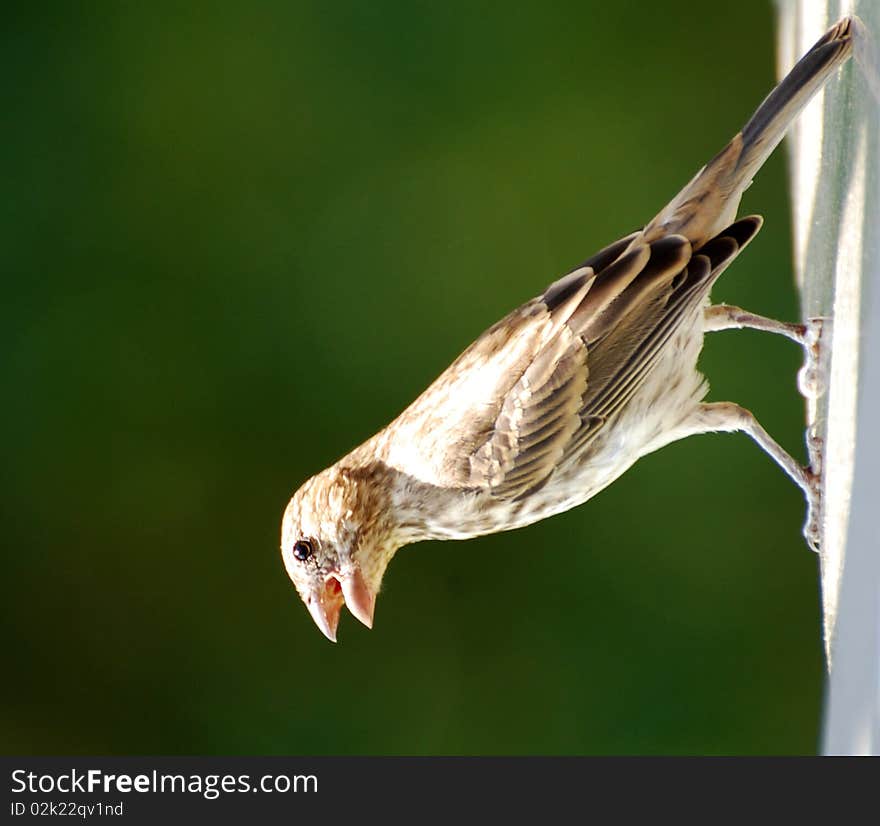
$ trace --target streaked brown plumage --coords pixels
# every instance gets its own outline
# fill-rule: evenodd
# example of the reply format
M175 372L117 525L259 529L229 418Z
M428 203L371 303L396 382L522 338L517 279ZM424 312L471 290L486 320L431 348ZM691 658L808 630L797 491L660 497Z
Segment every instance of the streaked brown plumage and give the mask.
M641 456L695 432L744 430L804 489L811 509L806 532L815 544L818 514L817 479L774 442L749 412L732 403L702 403L707 387L696 366L705 331L752 326L808 343L808 327L771 321L733 307L709 307L710 287L762 226L758 215L735 220L741 195L803 106L852 52L851 20L843 19L825 34L763 102L744 129L645 227L604 249L482 334L416 401L382 431L329 468L306 482L289 502L282 524L282 554L286 569L320 629L334 641L342 602L367 626L372 623L375 600L386 567L399 546L426 539L460 539L520 527L580 504L611 483Z

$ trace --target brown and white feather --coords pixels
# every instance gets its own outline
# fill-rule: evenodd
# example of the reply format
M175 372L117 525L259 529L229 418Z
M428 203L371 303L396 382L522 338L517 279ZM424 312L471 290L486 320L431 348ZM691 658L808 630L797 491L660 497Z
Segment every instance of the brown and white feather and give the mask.
M581 504L615 480L642 456L684 435L708 388L697 367L704 331L704 312L713 283L761 229L759 215L736 220L740 197L798 112L852 51L852 21L844 18L812 48L758 108L746 125L645 227L608 246L483 333L415 401L382 431L301 487L288 506L283 523L282 553L290 576L321 627L333 639L338 618L338 584L354 602L358 617L371 622L372 603L388 563L400 545L429 538L458 539L519 527Z

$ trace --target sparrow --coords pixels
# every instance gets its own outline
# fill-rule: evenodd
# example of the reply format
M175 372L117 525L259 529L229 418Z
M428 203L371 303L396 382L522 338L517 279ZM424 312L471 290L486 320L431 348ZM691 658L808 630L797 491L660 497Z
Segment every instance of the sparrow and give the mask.
M741 431L749 435L804 490L809 508L805 533L815 547L818 540L819 470L798 463L764 430L751 412L734 402L704 402L709 387L697 367L705 333L730 328L752 328L785 335L809 349L817 346L814 326L780 322L732 306L710 304L711 286L762 227L760 215L736 218L741 196L802 108L853 52L853 19L843 17L803 57L765 99L739 133L644 227L607 246L484 332L417 399L383 430L305 483L293 494L282 518L281 553L285 569L319 629L334 643L342 605L370 628L383 575L398 548L418 541L464 539L522 527L582 504L614 481L641 457L681 438L700 433Z

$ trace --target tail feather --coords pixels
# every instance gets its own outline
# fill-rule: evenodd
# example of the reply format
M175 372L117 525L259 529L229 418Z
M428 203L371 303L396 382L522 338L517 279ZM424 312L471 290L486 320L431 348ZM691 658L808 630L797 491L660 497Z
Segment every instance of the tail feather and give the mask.
M853 49L853 19L846 17L837 22L800 60L764 100L742 130L684 188L644 229L642 235L630 244L650 242L665 234L681 234L690 241L695 250L735 220L740 198L754 176L783 137L792 122L817 91L824 85L838 67L851 56Z
M840 65L850 57L853 47L851 18L843 18L822 37L796 64L786 76L764 100L742 130L743 147L738 167L753 167L756 171L782 139L790 124L809 101Z

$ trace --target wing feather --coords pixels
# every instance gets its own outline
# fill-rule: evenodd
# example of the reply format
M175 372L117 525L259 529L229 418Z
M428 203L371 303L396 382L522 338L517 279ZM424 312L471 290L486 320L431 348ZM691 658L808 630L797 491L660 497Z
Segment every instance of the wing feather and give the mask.
M641 242L636 232L607 247L487 331L384 432L386 461L424 480L440 486L487 490L500 499L521 499L548 482L557 466L574 458L634 394L662 354L664 346L689 314L701 305L713 282L760 228L759 217L741 219L695 252L684 236L668 235L649 243Z

